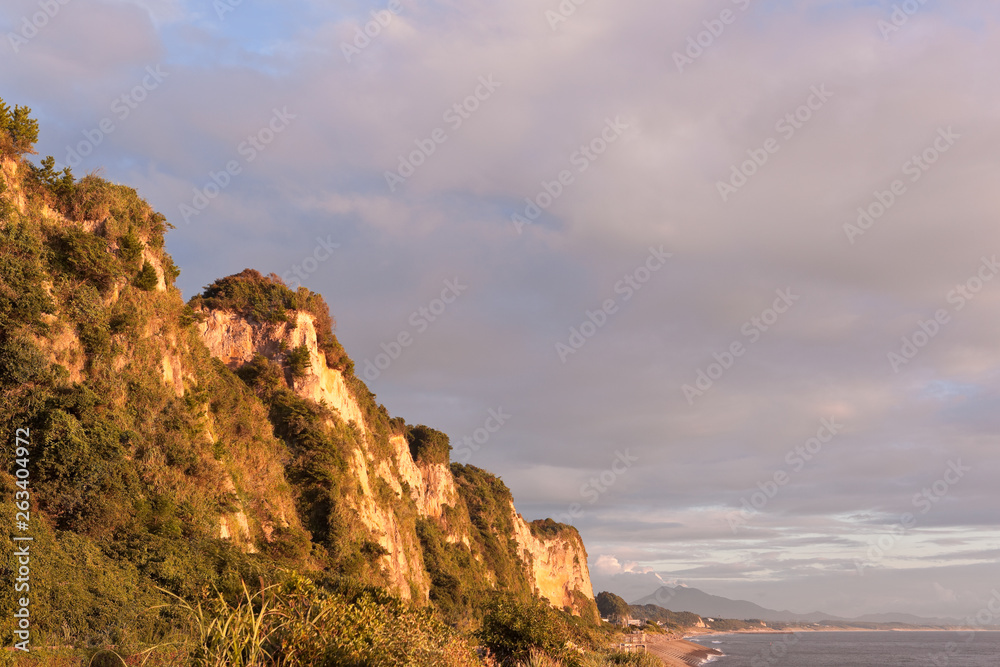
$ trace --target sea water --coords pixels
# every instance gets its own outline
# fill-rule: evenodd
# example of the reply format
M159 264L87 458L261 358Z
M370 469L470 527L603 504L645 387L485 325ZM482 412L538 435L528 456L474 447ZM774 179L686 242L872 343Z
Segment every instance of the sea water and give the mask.
M710 662L711 667L886 667L909 666L946 667L1000 667L1000 632L953 632L939 631L923 632L889 631L885 632L803 632L788 634L734 634L703 636L691 639L704 646L721 650L725 655Z

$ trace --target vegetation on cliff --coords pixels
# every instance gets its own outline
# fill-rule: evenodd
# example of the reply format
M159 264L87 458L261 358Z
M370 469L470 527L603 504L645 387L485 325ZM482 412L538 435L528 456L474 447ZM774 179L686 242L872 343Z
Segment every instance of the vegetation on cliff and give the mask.
M254 269L245 269L242 273L218 279L206 288L203 293L192 298L189 304L193 309L230 310L262 322L291 322L290 313L301 311L310 313L315 318L318 346L325 354L327 365L331 368L353 372L353 364L334 334L335 322L323 297L303 287L294 292L275 274L264 276Z
M490 612L483 605L493 590L507 591L511 605L535 605L532 586L513 539L510 492L498 478L474 467L451 465L460 497L440 520L419 516L405 484L397 491L379 477L365 490L354 471L359 450L373 454L372 466L391 463L390 436L408 436L418 464L448 464L449 445L443 433L392 418L358 377L333 332L334 323L324 299L304 288L292 292L279 279L250 270L215 282L186 306L173 284L179 273L163 245L169 224L131 189L93 175L77 180L47 157L37 167L26 160L38 131L26 111L10 111L0 100L0 428L9 443L16 429L30 430L32 645L74 646L89 656L101 646L135 654L152 647L146 665L482 664L470 648L493 641L475 633ZM329 368L340 370L364 414L367 435L325 406L301 397L288 386L283 366L261 356L234 372L209 354L195 327L200 310L227 309L262 322L291 322L293 312L311 312ZM402 541L430 580L430 606L424 604L420 582L412 581L412 604L388 593L387 550L373 538L350 503L369 496L392 513L413 543ZM0 468L0 534L15 533L14 458L6 455ZM603 640L597 630L559 611L549 610L579 645L595 646ZM0 586L0 643L12 644L14 590ZM0 582L14 580L12 545L0 539ZM308 356L293 348L284 359L293 377L308 371ZM255 627L266 634L233 650L231 634ZM531 641L525 644L557 654L565 648ZM455 539L456 531L468 532L468 544ZM503 633L503 618L489 626Z
M598 609L602 617L617 622L625 622L631 618L631 613L629 604L622 598L608 591L603 591L598 594L595 599Z

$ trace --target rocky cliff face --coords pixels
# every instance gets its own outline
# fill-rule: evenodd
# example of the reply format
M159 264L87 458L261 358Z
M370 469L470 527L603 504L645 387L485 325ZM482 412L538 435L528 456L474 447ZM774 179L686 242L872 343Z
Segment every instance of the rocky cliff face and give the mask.
M354 423L364 433L366 429L362 412L358 403L348 389L342 372L328 367L325 353L318 348L314 317L306 313L297 313L291 322L257 323L233 312L214 310L206 312L206 319L199 324L198 329L209 350L229 367L235 369L250 361L258 354L273 360L282 359L288 350L304 345L309 351L309 369L304 377L294 379L293 387L299 395L321 403L326 402L346 421Z
M531 527L511 504L515 537L521 557L529 568L531 579L537 594L548 599L554 607L578 609L580 593L593 598L593 590L587 563L587 554L579 533L570 527L564 527L555 534L538 536L532 531Z
M0 154L0 425L5 433L31 433L32 537L44 557L32 563L32 615L40 632L107 641L109 628L146 628L168 592L189 599L258 579L261 572L323 573L321 580L383 586L403 597L433 603L446 620L469 624L479 601L496 587L523 599L534 592L583 612L593 605L583 544L557 529L539 533L517 516L503 481L478 468L449 463L447 435L392 418L354 374L352 364L333 335L332 320L323 298L303 288L293 293L280 280L251 271L222 279L186 305L174 283L179 272L163 245L168 223L130 188L91 175L71 184ZM12 588L0 587L0 636L11 630ZM14 496L13 458L0 467L0 496ZM0 531L13 531L14 505L0 503ZM0 541L0 581L10 577L11 550ZM84 581L67 580L68 573L88 572Z
M414 523L406 519L407 513L432 521L441 529L447 543L462 546L471 553L477 550L470 529L472 521L458 491L454 475L447 463L415 461L405 436L397 433L387 434L384 444L366 421L359 399L352 391L342 371L327 367L326 356L318 344L315 317L302 311L290 314L288 322L262 323L241 314L224 310L206 310L197 328L210 353L235 371L259 355L284 364L290 351L304 345L309 355L309 368L294 378L286 371L286 379L299 396L331 406L342 420L357 426L363 437L349 459L350 488L356 486L361 493L347 495L342 499L362 522L371 539L387 551L379 560L394 590L403 597L428 598L433 583L426 569ZM569 529L554 535L536 535L511 504L514 537L529 585L557 607L581 611L593 597L584 545L575 530ZM482 554L473 554L477 562L483 562ZM378 492L383 485L392 495Z

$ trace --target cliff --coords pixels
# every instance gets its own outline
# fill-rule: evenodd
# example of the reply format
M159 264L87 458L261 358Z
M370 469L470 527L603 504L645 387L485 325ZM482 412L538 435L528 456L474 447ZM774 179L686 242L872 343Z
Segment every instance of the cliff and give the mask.
M587 561L587 554L581 537L574 528L549 521L539 521L529 525L511 504L514 533L521 557L530 569L531 578L536 594L549 600L553 606L581 611L584 607L580 598L581 594L593 598L593 591ZM587 613L592 612L587 605Z
M359 489L359 493L345 492L341 500L358 516L364 526L365 538L376 542L386 551L379 559L391 587L401 596L428 599L435 583L424 562L420 535L428 532L407 520L408 516L433 522L448 547L464 549L483 570L479 575L495 584L499 577L482 553L490 547L476 542L472 531L473 519L459 492L454 475L445 457L415 454L406 433L397 432L399 424L385 430L366 423L365 412L385 419L373 405L364 408L355 392L371 396L357 378L345 376L345 371L331 367L321 345L315 315L301 310L286 310L279 321L261 321L244 313L238 303L219 299L218 294L232 292L231 283L211 296L191 302L199 312L198 332L211 353L235 372L261 357L280 366L286 384L298 397L330 407L332 419L355 425L361 434L348 456L350 481L342 487ZM578 534L571 529L547 535L536 535L510 503L509 508L516 556L520 559L522 574L530 591L549 600L553 606L591 615L587 601L593 598L585 548ZM274 280L250 271L240 274L244 280L263 285ZM377 490L383 482L392 495ZM295 362L301 367L296 373L290 368Z
M306 575L328 587L374 586L434 608L453 625L474 623L474 612L492 590L547 598L553 606L592 618L594 607L584 545L573 528L527 524L517 513L504 483L484 470L450 463L447 435L391 417L353 372L353 365L333 333L333 320L321 296L303 288L293 292L276 279L251 271L219 280L186 305L174 283L179 272L163 244L169 224L130 188L92 176L73 182L16 159L0 159L0 425L6 433L30 431L33 548L46 555L32 562L32 628L83 642L99 636L125 642L133 630L151 638L171 627L163 591L193 600L213 590L239 596L241 582L264 581L280 571ZM0 593L0 638L11 636L14 593L6 586ZM9 458L0 469L0 496L14 498L17 480ZM10 541L0 544L0 580L13 580ZM0 530L14 531L14 513L9 503L0 506Z

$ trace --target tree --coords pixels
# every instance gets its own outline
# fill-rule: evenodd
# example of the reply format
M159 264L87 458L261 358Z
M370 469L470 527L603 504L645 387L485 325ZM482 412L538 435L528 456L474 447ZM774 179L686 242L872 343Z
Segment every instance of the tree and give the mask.
M615 622L627 622L631 617L630 607L624 599L610 592L605 591L598 594L596 601L601 616L609 619Z
M145 291L151 291L155 289L158 283L158 278L155 269L150 262L145 261L142 268L133 281L133 284L138 288Z
M55 195L57 202L65 208L73 194L76 186L71 169L67 167L60 171L55 171L55 159L51 155L41 160L41 167L32 167L32 172L35 180Z
M288 352L286 356L293 378L299 379L307 376L311 367L310 350L306 344L302 344Z
M8 153L12 155L34 154L34 145L38 139L39 128L37 120L30 117L31 109L27 107L15 106L13 110L0 98L0 153Z

